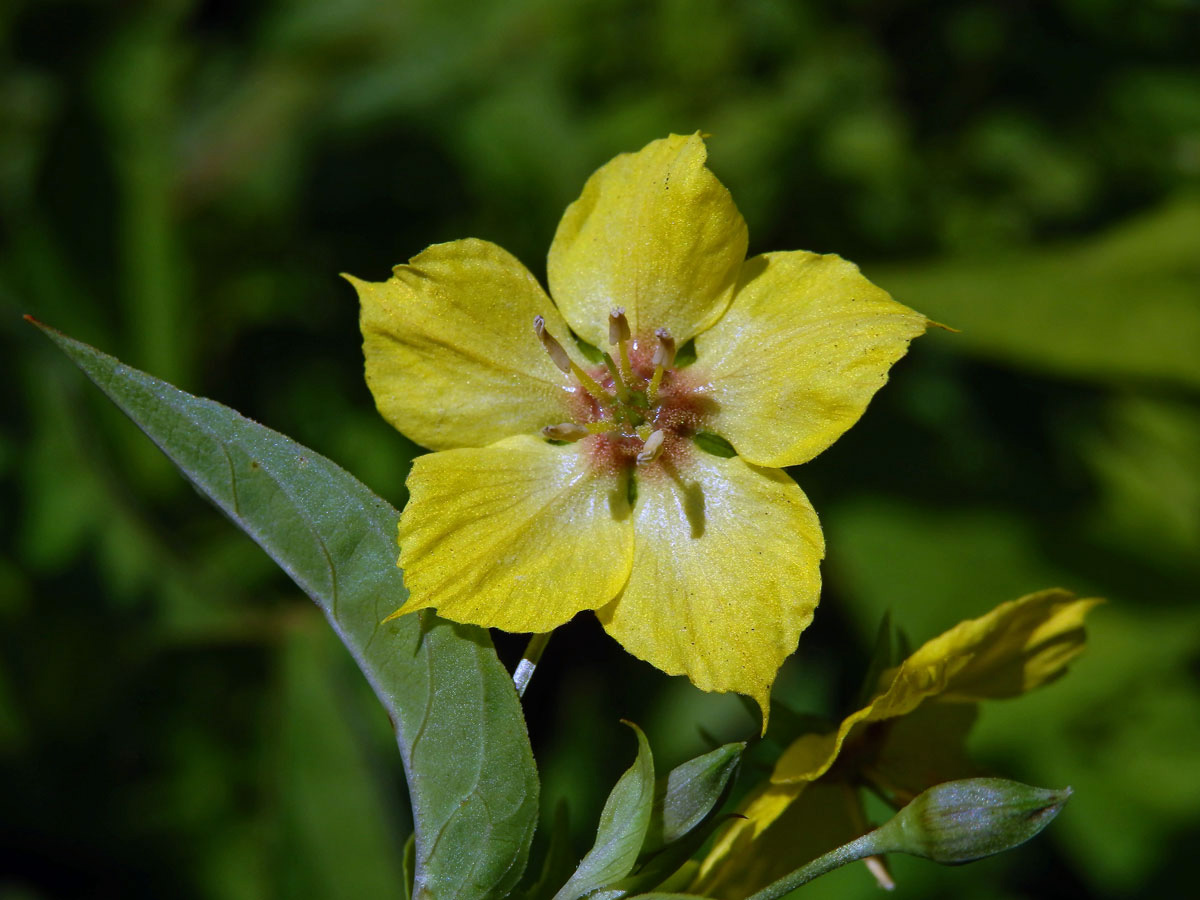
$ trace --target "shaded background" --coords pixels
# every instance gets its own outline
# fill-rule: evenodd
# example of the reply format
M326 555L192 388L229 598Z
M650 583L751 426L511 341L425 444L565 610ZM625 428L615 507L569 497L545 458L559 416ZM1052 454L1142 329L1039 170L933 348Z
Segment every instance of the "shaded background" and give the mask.
M889 609L915 642L1028 591L1057 584L1111 599L1094 617L1091 647L1069 678L1029 698L986 706L972 748L1000 774L1078 792L1048 832L1023 850L961 869L895 859L900 897L1181 896L1189 892L1200 823L1200 26L1194 2L979 0L959 3L471 0L118 3L15 0L0 7L0 368L6 388L0 423L0 897L399 897L399 851L408 827L401 775L385 717L314 609L256 548L194 494L142 436L18 316L26 311L192 392L213 397L327 454L398 505L413 446L377 418L363 382L355 299L339 270L376 280L429 243L473 235L502 243L540 275L557 218L598 164L669 132L709 131L710 161L749 221L752 251L801 248L845 254L902 301L963 331L922 337L858 427L796 476L822 516L830 546L822 610L780 677L777 701L799 710L838 715L853 698L880 615ZM607 789L635 752L622 716L644 724L664 770L708 744L747 736L754 725L736 698L704 695L629 658L585 615L557 635L526 699L547 798L568 797L581 853ZM854 866L804 889L812 897L876 897L867 872ZM501 638L501 654L512 661L521 643Z

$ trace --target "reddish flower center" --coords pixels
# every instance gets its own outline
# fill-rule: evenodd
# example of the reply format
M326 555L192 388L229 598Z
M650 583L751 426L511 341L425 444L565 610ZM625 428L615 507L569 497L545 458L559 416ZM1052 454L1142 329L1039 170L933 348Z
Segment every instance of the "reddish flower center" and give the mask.
M700 428L703 412L703 397L691 379L675 365L676 346L673 338L664 328L656 329L653 339L633 339L623 310L617 307L610 315L610 341L616 354L603 353L604 364L585 369L572 362L558 342L545 331L542 318L535 319L535 330L554 362L577 381L573 421L545 427L542 432L548 438L567 441L586 440L595 464L611 471L660 462L669 467L690 451L690 440Z

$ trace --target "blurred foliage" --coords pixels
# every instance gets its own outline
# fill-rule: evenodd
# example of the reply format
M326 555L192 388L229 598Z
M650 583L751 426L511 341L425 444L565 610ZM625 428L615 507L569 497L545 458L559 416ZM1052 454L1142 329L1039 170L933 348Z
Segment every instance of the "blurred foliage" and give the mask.
M922 338L857 428L796 476L823 517L830 544L823 609L779 679L778 701L798 711L835 715L852 702L884 610L917 641L1029 590L1057 584L1111 598L1092 626L1093 646L1069 678L1035 696L984 711L973 749L1005 776L1078 792L1045 836L1016 853L952 871L895 859L901 897L1184 896L1200 810L1200 206L1200 13L1190 0L972 0L960 2L721 0L404 0L400 2L12 0L0 8L0 370L8 386L0 424L0 897L380 897L394 892L407 821L391 804L403 779L387 722L308 604L258 549L200 502L151 445L18 317L26 311L192 392L216 398L330 456L397 504L414 447L377 418L362 380L354 298L337 271L377 278L430 243L471 235L499 241L539 273L557 218L596 165L668 132L710 131L711 162L749 220L752 248L839 251L905 302L964 332ZM577 853L583 853L607 791L629 760L618 716L641 722L664 768L754 727L737 698L704 695L627 657L585 616L556 636L526 698L549 818L555 796L569 799ZM877 888L854 866L806 887L809 896L872 897ZM501 652L514 659L522 642L500 636Z

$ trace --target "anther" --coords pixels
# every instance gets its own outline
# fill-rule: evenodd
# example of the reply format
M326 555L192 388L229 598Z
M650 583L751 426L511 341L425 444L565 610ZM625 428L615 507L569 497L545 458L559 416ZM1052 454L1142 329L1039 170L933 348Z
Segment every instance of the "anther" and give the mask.
M632 387L633 383L629 352L629 344L631 336L631 331L625 313L624 307L616 307L610 311L609 322L609 342L618 346L618 358L621 378L626 386ZM626 403L628 398L622 398Z
M542 434L549 439L573 442L588 436L591 432L587 426L574 423L562 423L546 426L542 430Z
M674 363L676 350L675 341L666 328L659 327L655 332L658 342L653 355L652 361L655 368L650 383L647 388L647 399L652 404L657 402L657 393L666 369L671 367Z
M636 458L637 463L643 465L647 464L653 461L661 454L665 436L663 430L655 430L645 441L642 449L638 454Z
M670 368L674 363L676 351L676 345L674 339L666 328L655 329L655 334L658 339L658 345L655 349L653 357L653 363L656 367Z
M537 336L554 363L563 373L570 374L572 370L571 360L563 347L545 328L544 316L538 315L534 319L533 326Z
M624 307L616 307L610 311L609 322L609 339L610 343L615 344L629 340L631 336L631 331L625 313Z

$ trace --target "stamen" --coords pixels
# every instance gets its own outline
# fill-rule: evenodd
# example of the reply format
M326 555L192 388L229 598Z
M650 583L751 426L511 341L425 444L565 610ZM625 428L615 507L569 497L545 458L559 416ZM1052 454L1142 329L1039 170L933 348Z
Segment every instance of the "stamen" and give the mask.
M627 386L631 386L633 382L629 353L629 344L631 337L631 331L623 307L617 307L610 311L609 324L609 342L617 345L621 376Z
M638 464L644 465L653 461L661 454L665 436L663 430L656 430L645 440L642 451L638 453L636 460Z
M570 374L572 369L572 362L562 345L546 330L544 317L537 315L534 319L533 326L537 336L554 363L564 374Z
M653 355L653 362L655 369L650 383L647 389L647 399L652 405L656 402L658 389L661 383L665 370L673 365L676 351L675 341L666 328L658 328L655 332L658 342Z
M551 439L572 442L580 440L593 432L586 426L574 423L562 423L554 425L546 426L541 430L544 436Z
M566 374L572 374L583 388L596 400L603 405L611 405L614 399L593 379L576 364L570 358L562 346L545 328L544 316L538 315L534 318L534 331L556 366Z
M609 324L609 337L610 343L615 344L629 340L631 336L630 328L625 313L624 307L616 307L610 311Z
M667 329L661 327L655 330L655 334L659 341L653 356L653 362L655 366L662 366L669 369L674 363L676 352L676 342Z

